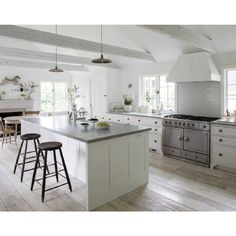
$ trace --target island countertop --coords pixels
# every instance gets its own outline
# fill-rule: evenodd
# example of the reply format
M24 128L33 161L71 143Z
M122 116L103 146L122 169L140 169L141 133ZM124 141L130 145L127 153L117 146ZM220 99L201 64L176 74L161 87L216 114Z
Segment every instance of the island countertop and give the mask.
M59 116L55 116L47 117L39 116L41 117L23 118L22 121L25 122L29 122L33 124L52 131L65 136L71 138L84 142L88 143L100 141L112 138L124 136L152 130L150 128L124 124L109 122L111 125L108 130L101 130L96 128L91 125L86 129L80 126L80 122L81 123L86 121L80 120L76 121L76 122L69 120L68 116L63 115Z

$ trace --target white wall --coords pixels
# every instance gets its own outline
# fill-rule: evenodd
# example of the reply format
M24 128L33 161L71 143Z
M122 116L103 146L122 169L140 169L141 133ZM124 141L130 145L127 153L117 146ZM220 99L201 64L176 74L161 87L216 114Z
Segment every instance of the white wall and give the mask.
M87 85L89 81L89 73L81 72L71 72L55 73L49 72L44 69L37 69L17 67L12 67L0 66L0 80L6 77L11 78L17 75L21 77L20 82L28 82L35 81L33 82L48 81L66 81L68 88L74 83L78 84L81 88L82 96L82 102L81 106L87 106L87 101L85 97ZM0 86L0 90L3 90L7 93L1 98L6 99L18 99L20 92L12 92L12 89L18 88L12 84L8 84ZM38 88L36 93L31 96L34 101L33 110L40 110L40 89Z

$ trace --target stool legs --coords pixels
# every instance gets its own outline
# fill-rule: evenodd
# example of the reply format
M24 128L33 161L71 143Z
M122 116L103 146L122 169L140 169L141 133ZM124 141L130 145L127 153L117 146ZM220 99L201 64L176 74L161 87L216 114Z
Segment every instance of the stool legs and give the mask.
M45 158L44 156L45 159L44 164L43 175L42 190L42 202L44 202L45 192L46 181L46 177L47 163L47 157L48 151L45 152Z
M37 154L35 165L32 178L31 187L31 192L33 190L35 179L37 170L37 166L39 162L40 152L42 151L39 150ZM44 164L45 166L45 163Z
M70 191L72 192L72 188L70 180L67 169L64 159L64 158L61 148L59 150L61 158L65 173L67 181L67 182L69 186Z
M14 172L13 172L15 175L16 170L19 160L19 159L21 152L23 146L24 140L22 140L19 151L17 157L14 168Z
M54 162L55 168L55 172L57 183L59 181L58 174L57 162L56 157L56 152L54 149L53 152Z
M21 174L21 183L23 180L25 166L26 157L28 144L28 140L26 140L25 150L24 155L22 167Z

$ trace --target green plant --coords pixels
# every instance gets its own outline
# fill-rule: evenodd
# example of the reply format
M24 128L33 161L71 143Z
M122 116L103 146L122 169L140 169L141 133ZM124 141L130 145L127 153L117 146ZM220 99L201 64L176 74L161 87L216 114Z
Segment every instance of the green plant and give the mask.
M147 91L145 95L145 99L148 104L150 102L152 98L149 93L149 91Z
M80 93L79 88L77 85L74 85L74 87L68 89L68 97L71 104L71 105L75 105L76 101L76 99L80 97Z
M124 105L132 105L133 103L133 98L127 95L123 95Z

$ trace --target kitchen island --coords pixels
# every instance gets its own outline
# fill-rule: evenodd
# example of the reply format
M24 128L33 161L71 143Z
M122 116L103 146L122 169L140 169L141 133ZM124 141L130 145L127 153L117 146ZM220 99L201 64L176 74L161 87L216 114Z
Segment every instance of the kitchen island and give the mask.
M91 210L137 188L138 187L148 182L148 134L149 128L125 124L111 123L111 127L107 130L100 130L90 125L86 130L80 126L81 121L70 121L67 116L54 116L52 117L38 117L22 119L22 134L35 132L41 134L40 142L53 141L57 141L63 144L63 151L67 167L70 175L80 180L85 185L85 209Z

